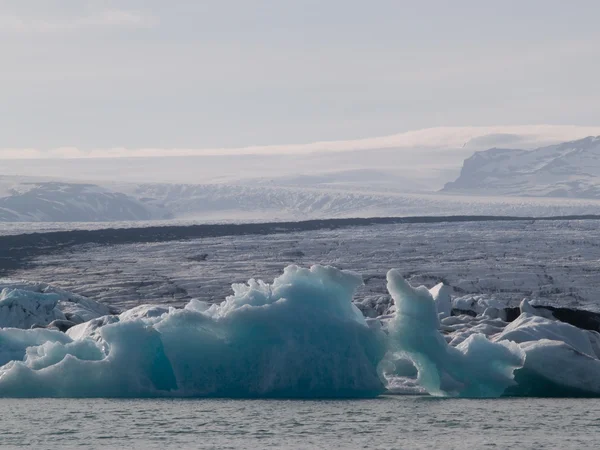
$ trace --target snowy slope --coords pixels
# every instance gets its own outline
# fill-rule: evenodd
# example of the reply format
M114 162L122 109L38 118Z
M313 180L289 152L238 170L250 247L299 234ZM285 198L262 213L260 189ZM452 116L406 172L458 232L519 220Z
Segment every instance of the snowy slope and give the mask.
M309 144L257 146L242 148L200 149L131 149L123 148L71 151L71 158L51 157L54 152L39 152L39 159L3 159L0 149L0 174L58 178L64 180L66 173L71 180L99 184L110 182L197 184L212 184L216 183L239 184L246 181L272 182L278 185L293 183L343 184L363 187L373 183L380 186L383 175L386 185L407 192L438 190L458 176L463 161L477 151L494 147L531 149L600 134L600 127L536 125L530 126L455 127L442 127L418 130L387 136L345 141L318 142Z
M280 186L265 183L247 184L207 184L203 185L181 184L124 184L107 189L87 185L48 183L12 185L10 195L0 199L0 235L28 231L78 228L129 227L134 223L161 224L186 223L295 220L351 217L470 215L549 216L567 215L600 214L600 199L576 199L459 195L443 193L401 193L388 189L337 187Z
M315 218L426 215L519 215L534 216L596 214L600 213L600 189L596 179L600 174L600 138L591 138L529 150L530 142L545 142L553 138L529 140L518 134L490 134L476 135L461 133L447 142L427 142L429 146L405 147L386 147L384 142L372 142L382 147L365 149L350 147L336 150L297 154L257 154L166 157L53 159L1 161L0 171L10 175L0 177L0 222L75 222L140 221L172 218L201 221L292 220ZM519 144L524 150L495 149L478 152L489 145L513 146ZM19 182L15 174L28 174L28 180ZM79 184L74 180L95 180L93 184ZM435 193L445 185L444 193ZM56 176L54 183L46 177ZM460 164L465 163L459 177ZM575 196L587 199L574 201Z
M446 184L444 191L493 195L512 195L593 198L600 198L600 136L539 148L531 151L525 150L513 150L496 148L476 153L465 161L460 175L457 180Z
M148 220L154 218L156 210L122 193L114 192L98 186L89 184L78 184L55 182L43 182L39 183L28 183L14 184L9 188L5 188L4 196L0 198L0 222L22 222L39 221L54 222L87 221L138 220Z
M170 211L175 218L203 221L226 220L302 220L312 218L442 215L496 215L541 216L590 214L600 214L600 200L527 199L504 197L480 197L465 195L461 196L431 193L401 193L388 189L335 187L280 186L259 184L245 185L221 184L191 185L173 184L143 184L119 187L128 194L151 206Z

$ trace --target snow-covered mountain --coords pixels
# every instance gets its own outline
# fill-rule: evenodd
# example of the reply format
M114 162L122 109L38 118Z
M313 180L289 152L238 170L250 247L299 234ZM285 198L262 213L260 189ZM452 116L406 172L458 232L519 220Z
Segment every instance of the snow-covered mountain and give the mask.
M460 175L456 181L447 183L443 190L447 192L458 192L472 194L562 197L577 198L600 198L600 136L597 136L531 150L515 150L498 148L477 152L465 161Z
M7 176L51 177L65 182L67 174L69 181L99 184L111 183L236 184L258 181L279 184L332 184L362 188L374 185L379 189L383 183L386 188L404 192L421 192L438 190L458 176L464 160L477 151L494 147L531 149L600 134L600 127L559 126L555 125L529 125L525 126L441 127L410 131L392 135L360 139L291 145L254 146L241 148L197 149L159 148L133 149L121 148L88 150L68 149L18 151L0 149L0 175Z
M33 222L37 221L54 222L102 221L148 220L165 215L156 209L120 192L114 192L96 185L55 182L44 182L36 183L26 182L14 184L9 187L5 186L3 195L0 199L0 221L7 222Z
M600 214L600 199L573 199L476 196L439 193L404 193L372 188L328 187L285 186L264 184L166 184L160 183L111 185L111 189L91 185L51 182L12 185L0 198L0 223L6 224L0 230L1 235L14 222L52 222L61 229L60 222L68 229L75 226L74 222L110 222L111 224L166 219L195 223L219 221L265 221L318 219L352 217L470 215L548 216L567 215Z
M293 220L350 217L441 215L497 215L540 216L600 214L600 136L534 149L517 150L501 148L473 152L485 144L514 145L516 137L495 134L470 140L459 150L419 149L411 153L389 148L374 150L295 155L198 156L174 158L131 158L67 160L45 160L33 161L13 173L25 173L26 168L46 169L45 177L37 178L36 169L25 178L20 176L0 176L0 222L87 222L144 221L158 219L186 219L196 221ZM98 177L94 184L79 184L78 177L93 179L94 173ZM68 181L58 175L59 169L66 172L78 176ZM465 160L459 177L459 161ZM124 174L122 179L114 179L115 173ZM445 184L443 192L435 192Z

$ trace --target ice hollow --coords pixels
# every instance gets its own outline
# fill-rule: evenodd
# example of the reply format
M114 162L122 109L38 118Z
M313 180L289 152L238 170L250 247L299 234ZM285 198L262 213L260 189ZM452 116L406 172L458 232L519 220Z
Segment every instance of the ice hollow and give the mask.
M439 331L438 311L432 294L424 287L413 288L404 280L399 271L391 270L387 273L388 289L396 304L396 314L388 326L391 349L409 356L418 370L418 383L431 394L444 396L495 397L502 395L506 388L515 384L514 370L523 366L526 355L517 344L509 341L491 342L482 334L473 334L455 347L449 345Z

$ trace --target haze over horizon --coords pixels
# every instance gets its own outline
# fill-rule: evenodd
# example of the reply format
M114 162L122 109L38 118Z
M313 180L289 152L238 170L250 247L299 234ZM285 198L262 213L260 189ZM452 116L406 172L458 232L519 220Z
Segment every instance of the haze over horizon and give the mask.
M388 136L406 136L386 145L408 145L415 136L410 131L445 127L548 124L593 127L600 116L600 90L593 89L600 74L600 30L597 26L600 3L589 0L578 1L575 6L558 0L491 3L468 0L453 3L436 0L412 3L381 0L370 4L358 1L245 2L241 1L201 2L183 0L174 5L155 0L10 2L0 1L0 46L4 63L0 78L0 119L3 124L0 157L79 156L132 156L135 152L169 154L207 148L218 154L226 149L252 148L248 152L294 151L292 145ZM595 132L565 136L572 140Z
M0 0L0 49L4 61L0 77L0 120L4 127L0 145L0 221L141 220L172 217L213 220L458 213L548 215L600 212L600 144L582 138L600 135L600 91L595 87L600 76L600 31L596 25L600 3L580 0L575 7L559 0L491 3L473 0L416 2L339 0L285 2L270 0L177 1L167 4L158 0L55 0L23 2ZM475 153L493 148L514 149L510 152Z
M300 144L277 144L231 148L127 148L121 147L85 150L75 147L61 147L47 150L29 148L25 149L0 148L0 160L63 159L153 158L158 157L250 155L309 155L315 153L335 153L365 150L397 149L404 152L418 150L449 150L466 149L459 154L465 156L471 152L497 146L510 148L533 149L538 147L600 135L600 126L593 127L549 125L519 126L441 127L409 131L392 135L351 140L324 141Z

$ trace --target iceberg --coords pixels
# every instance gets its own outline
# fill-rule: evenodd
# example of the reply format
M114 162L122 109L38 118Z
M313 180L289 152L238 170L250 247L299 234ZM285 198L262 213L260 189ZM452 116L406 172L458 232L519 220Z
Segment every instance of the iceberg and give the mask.
M73 324L82 323L98 317L111 314L115 311L108 306L83 296L62 290L43 283L32 283L24 281L18 281L7 279L0 279L0 327L27 328L34 326L46 326L55 321L69 321Z
M528 341L520 344L526 355L526 361L523 368L515 372L515 379L516 383L504 393L508 396L546 397L600 397L600 360L580 352L566 343L558 340L541 339L537 341Z
M493 337L493 340L508 339L519 344L526 356L524 367L515 372L516 384L506 391L504 395L522 396L585 397L600 396L600 348L598 344L600 337L598 332L581 329L550 317L547 311L534 309L524 301L521 308L524 312L500 333Z
M233 286L234 294L220 304L207 307L196 301L184 309L143 307L108 319L99 318L72 328L66 334L45 329L24 330L2 329L7 336L28 333L5 358L11 360L0 368L0 396L35 397L124 397L189 396L310 398L315 397L372 397L384 392L385 388L377 368L386 353L386 338L383 331L371 328L351 300L362 279L358 274L316 265L308 269L290 266L271 284L255 280Z
M429 290L430 293L436 305L437 312L439 317L443 318L451 316L452 311L451 288L443 283L439 283Z
M217 305L192 299L182 310L163 305L141 305L117 315L104 305L45 285L4 283L0 302L0 397L217 397L240 398L359 398L394 393L471 397L527 396L600 396L600 334L560 321L552 311L522 302L518 316L484 302L451 298L451 288L440 284L431 289L410 286L396 269L387 273L387 286L393 305L381 296L371 305L352 301L357 289L363 283L361 275L327 266L304 268L292 265L271 283L253 279L233 286L233 294ZM374 317L378 309L386 313Z
M3 288L0 292L0 327L27 328L34 326L46 326L55 320L66 320L65 316L57 307L60 297L55 294L44 294L18 289Z
M524 365L525 354L516 343L508 341L492 342L482 334L473 334L455 347L449 345L439 331L439 321L436 303L430 291L424 287L414 288L408 284L397 270L390 270L387 275L388 289L396 304L396 314L388 325L389 333L392 349L409 357L418 370L418 383L431 394L443 396L490 397L501 396L507 387L514 385L514 371Z

